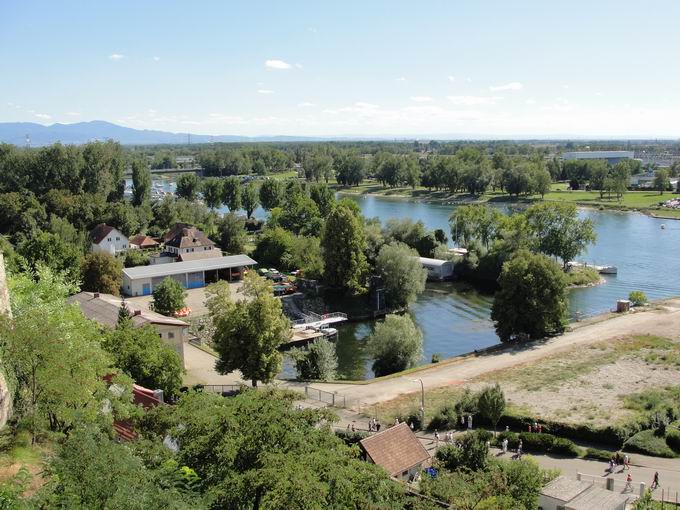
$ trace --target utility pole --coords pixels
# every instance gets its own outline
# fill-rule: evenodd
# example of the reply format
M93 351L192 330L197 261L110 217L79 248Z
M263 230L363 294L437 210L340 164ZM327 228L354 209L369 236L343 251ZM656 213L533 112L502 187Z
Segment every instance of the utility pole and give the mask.
M425 402L424 385L422 379L412 379L413 382L420 382L421 388L421 409L420 409L422 417L421 420L421 427L425 428Z

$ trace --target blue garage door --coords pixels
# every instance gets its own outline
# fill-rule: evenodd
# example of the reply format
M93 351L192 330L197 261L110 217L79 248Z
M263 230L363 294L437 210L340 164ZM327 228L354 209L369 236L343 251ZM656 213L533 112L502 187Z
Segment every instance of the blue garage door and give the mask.
M188 283L187 288L191 289L194 288L199 288L205 286L204 279L204 275L202 271L198 272L188 273Z

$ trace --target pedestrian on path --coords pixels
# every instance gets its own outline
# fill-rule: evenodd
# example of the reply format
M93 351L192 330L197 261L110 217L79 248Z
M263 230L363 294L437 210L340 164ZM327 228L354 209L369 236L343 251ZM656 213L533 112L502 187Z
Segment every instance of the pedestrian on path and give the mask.
M440 435L439 434L437 430L436 429L434 433L435 441L435 447L438 448L439 446Z
M624 462L624 469L629 470L630 470L630 457L626 454L624 457L623 464Z
M380 432L381 425L379 421L377 419L375 425L376 432Z
M465 416L463 415L461 415L461 428L465 428Z
M654 475L652 484L651 485L651 489L655 489L659 487L659 474L657 470Z
M355 425L353 421L351 425L351 430L352 432L356 432Z
M472 414L468 415L467 424L468 431L469 430L473 429L472 428Z
M626 479L626 484L624 488L624 492L627 491L633 491L632 482L633 481L631 473L629 472Z
M503 454L506 454L507 452L508 444L508 440L506 437L502 442L502 448Z
M520 457L522 455L522 451L523 443L521 439L520 439L518 443L517 453Z

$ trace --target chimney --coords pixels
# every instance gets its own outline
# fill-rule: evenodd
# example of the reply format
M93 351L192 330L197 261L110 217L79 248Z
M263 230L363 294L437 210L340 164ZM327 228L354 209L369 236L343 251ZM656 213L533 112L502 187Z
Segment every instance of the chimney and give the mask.
M100 293L99 292L95 292L94 294L93 292L93 298L98 298L100 297Z
M133 316L137 316L141 315L141 311L140 309L136 309L135 311L134 309Z

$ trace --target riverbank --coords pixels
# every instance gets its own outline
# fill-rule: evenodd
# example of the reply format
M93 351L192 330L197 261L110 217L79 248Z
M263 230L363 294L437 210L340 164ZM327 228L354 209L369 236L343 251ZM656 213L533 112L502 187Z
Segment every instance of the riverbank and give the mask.
M669 219L680 219L680 210L663 208L658 205L673 194L660 195L656 192L650 191L633 191L625 193L620 201L601 197L598 191L569 191L564 184L558 183L553 184L550 192L543 196L514 197L505 193L490 191L478 196L462 193L451 193L447 191L430 190L420 187L413 188L405 187L388 188L370 180L358 186L351 187L336 185L331 186L335 191L341 194L375 196L388 199L403 200L445 205L462 205L476 203L503 204L525 206L542 201L551 202L566 202L573 203L579 207L626 212L639 212L656 218Z
M671 299L645 311L620 315L608 313L572 325L571 330L561 336L524 344L501 347L457 357L438 363L415 368L407 372L369 381L362 381L358 384L339 381L332 383L314 383L313 387L370 405L389 401L405 395L418 396L419 384L413 382L417 376L427 391L448 387L462 387L465 383L490 373L538 360L575 347L584 347L594 343L626 335L657 335L668 338L677 338L680 330L680 299Z

